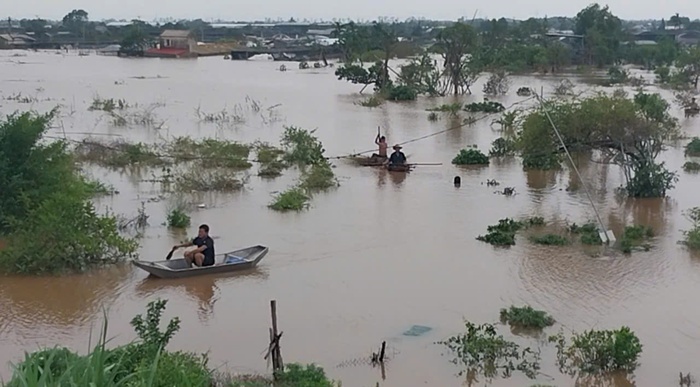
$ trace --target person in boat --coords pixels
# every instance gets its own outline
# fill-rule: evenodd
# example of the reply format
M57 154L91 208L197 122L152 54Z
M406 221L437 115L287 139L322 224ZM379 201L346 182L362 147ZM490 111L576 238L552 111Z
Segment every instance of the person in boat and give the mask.
M381 136L378 133L375 139L375 143L378 147L378 153L373 154L371 158L375 158L386 159L387 157L388 144L387 144L385 136Z
M172 250L194 246L197 248L185 252L184 257L188 265L190 268L193 262L198 267L212 266L215 262L215 254L214 241L209 235L209 226L205 224L201 224L198 230L198 236L190 242L174 246Z
M401 152L402 147L398 144L393 147L394 151L389 158L388 163L389 166L392 166L405 165L407 160L406 157L403 152Z

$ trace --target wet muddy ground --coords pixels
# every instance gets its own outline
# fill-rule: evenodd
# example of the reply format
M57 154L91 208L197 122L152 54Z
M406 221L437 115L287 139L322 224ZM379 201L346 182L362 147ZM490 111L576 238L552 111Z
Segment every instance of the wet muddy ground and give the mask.
M238 193L197 195L188 199L207 206L192 213L192 224L209 223L219 252L257 244L269 245L271 251L255 271L239 275L170 281L152 279L128 265L77 276L54 278L0 277L0 364L19 360L24 350L60 344L84 351L106 313L115 343L134 338L128 321L155 297L168 298L167 316L180 316L183 328L171 344L173 348L209 352L213 363L237 372L267 372L262 353L268 341L269 300L277 299L284 360L317 363L346 386L458 386L463 382L438 341L462 330L464 318L474 322L497 322L499 308L526 303L551 313L559 323L547 331L632 327L645 347L635 379L638 385L664 386L677 384L678 372L700 372L696 360L700 354L700 327L696 296L700 291L700 259L676 244L689 224L680 212L697 205L698 177L680 171L680 182L665 200L618 200L613 191L624 179L618 168L579 158L579 165L604 220L619 236L625 223L652 225L657 234L652 251L592 257L577 248L535 246L522 237L512 249L498 249L474 239L503 217L540 216L550 220L582 223L595 217L582 189L570 172L524 172L519 160L494 162L485 168L458 168L449 163L459 149L474 143L484 152L499 134L490 127L491 117L469 127L450 131L406 145L411 162L442 162L442 166L420 166L408 176L357 166L345 160L333 161L342 186L314 197L310 211L281 214L267 209L272 193L292 185L296 176L290 172L275 180L259 179L254 165L246 189ZM392 143L402 142L460 124L447 118L429 123L425 109L453 99L386 105L371 109L357 105L359 87L336 80L332 69L319 69L279 71L277 62L234 62L211 57L195 60L138 60L91 56L4 52L0 58L0 114L29 109L44 111L63 105L52 136L76 139L106 134L132 141L158 142L184 135L277 143L284 124L316 130L330 157L371 149L378 125ZM168 231L164 225L167 200L148 201L158 196L157 185L145 182L151 175L93 168L88 173L114 185L121 193L98 201L100 207L133 216L143 201L151 224L141 242L141 259L158 261L185 235ZM103 112L87 111L94 97L123 99L141 106L164 105L154 109L160 128L111 127ZM244 125L199 123L194 110L215 112L240 105L244 111L247 96L274 110L275 116L247 113ZM562 385L574 384L555 369L554 348L543 344L543 374L538 382ZM499 100L507 106L524 99L514 93L521 85L550 91L557 79L514 78L510 95ZM379 371L361 362L384 340L388 341L390 360L384 382ZM672 148L663 156L671 170L679 170L685 161L681 148ZM484 184L488 178L516 188L517 195L505 197ZM495 380L493 386L524 386L531 382L518 375L508 380ZM401 334L415 324L434 328L419 338ZM698 135L698 120L680 120L689 134ZM480 83L462 100L481 101ZM535 339L515 338L520 344L537 346ZM455 175L463 177L460 189L451 184ZM20 95L32 97L25 104L10 97ZM9 376L9 366L3 366L0 375Z

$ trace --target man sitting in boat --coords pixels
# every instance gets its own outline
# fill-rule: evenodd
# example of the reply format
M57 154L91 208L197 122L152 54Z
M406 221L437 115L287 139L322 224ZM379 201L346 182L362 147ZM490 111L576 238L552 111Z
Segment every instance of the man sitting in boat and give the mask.
M375 144L378 145L378 153L372 154L372 158L378 159L376 158L385 159L387 158L387 154L388 144L387 144L385 136L381 136L378 133L375 139Z
M210 266L214 265L215 261L215 254L214 241L209 235L209 225L203 224L199 227L198 236L191 241L183 244L174 246L173 250L185 247L196 246L196 248L185 252L184 257L188 265L191 266L193 262L199 267Z
M405 165L407 160L406 157L403 152L401 152L402 147L398 144L393 147L394 151L389 158L388 162L389 166L394 166Z

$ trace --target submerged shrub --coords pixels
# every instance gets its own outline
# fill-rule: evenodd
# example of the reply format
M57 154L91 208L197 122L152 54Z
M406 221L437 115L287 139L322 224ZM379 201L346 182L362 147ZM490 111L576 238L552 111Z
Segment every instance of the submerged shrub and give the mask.
M509 218L499 220L497 225L492 225L487 227L487 234L478 236L476 239L496 246L508 246L515 245L515 233L524 227L523 223Z
M511 156L515 154L515 143L502 137L500 137L492 142L492 147L489 151L489 157L498 157Z
M569 233L576 234L580 235L580 240L582 244L589 245L601 245L603 242L601 238L599 233L598 228L595 223L587 223L581 226L579 226L575 223L569 226Z
M620 246L623 252L630 253L635 249L640 247L644 250L647 250L651 247L645 242L654 235L653 230L649 227L643 226L626 226L620 241Z
M464 365L467 369L459 374L470 372L481 374L488 378L493 378L499 374L510 375L514 371L520 371L530 378L536 378L539 368L539 353L534 352L529 348L522 349L518 344L507 340L502 336L498 334L496 328L490 324L477 325L466 321L466 333L453 336L444 341L437 343L444 345L455 354L454 363Z
M700 171L700 163L692 161L687 161L689 162L684 163L682 167L684 171L689 172L696 172Z
M541 329L551 326L555 323L554 319L544 311L536 310L529 306L520 307L512 306L508 309L501 309L500 314L501 323L507 323L512 326L516 326L524 328Z
M310 196L302 188L294 187L276 195L273 201L269 206L271 209L282 212L287 211L300 211L308 208L309 206Z
M489 159L490 158L477 149L472 148L468 149L462 149L458 154L452 161L453 164L458 165L489 165Z
M686 146L685 150L685 154L689 156L700 156L700 138L696 137L694 137Z
M683 231L684 237L683 243L689 248L693 250L700 250L700 207L695 207L686 211L684 215L691 223L691 227L689 230Z
M594 330L586 331L580 334L574 334L571 338L571 343L568 343L562 332L549 338L549 342L555 342L557 347L557 356L560 369L564 372L571 374L596 374L620 370L633 371L638 365L637 361L642 351L642 345L635 333L628 328L624 326L616 330Z
M331 166L330 163L325 160L312 166L302 173L302 175L300 187L310 192L325 190L337 186L338 184Z

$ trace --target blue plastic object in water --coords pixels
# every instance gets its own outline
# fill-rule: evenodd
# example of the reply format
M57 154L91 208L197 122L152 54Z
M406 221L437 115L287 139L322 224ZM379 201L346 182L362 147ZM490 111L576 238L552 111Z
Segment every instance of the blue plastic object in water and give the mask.
M432 330L432 328L425 326L418 325L414 325L408 330L403 333L403 335L408 336L419 336Z

